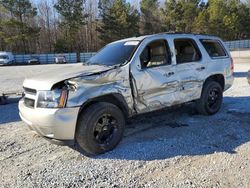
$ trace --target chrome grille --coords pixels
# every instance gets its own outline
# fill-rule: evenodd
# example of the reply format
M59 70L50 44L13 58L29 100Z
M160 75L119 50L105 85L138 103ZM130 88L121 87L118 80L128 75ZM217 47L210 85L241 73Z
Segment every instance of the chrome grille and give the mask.
M24 102L25 106L32 108L34 108L35 104L35 100L27 98L24 98Z
M34 108L35 107L35 103L37 91L35 89L27 88L24 87L24 102L25 106L26 106L30 108Z
M35 89L25 88L24 86L24 92L32 95L36 95L37 91Z

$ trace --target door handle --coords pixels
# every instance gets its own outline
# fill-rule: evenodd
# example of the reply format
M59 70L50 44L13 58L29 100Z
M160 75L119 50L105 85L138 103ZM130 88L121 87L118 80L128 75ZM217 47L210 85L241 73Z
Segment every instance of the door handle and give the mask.
M200 67L195 70L200 71L206 70L205 69L205 67L203 66L201 67Z
M169 72L164 74L165 77L169 77L175 74L174 72Z

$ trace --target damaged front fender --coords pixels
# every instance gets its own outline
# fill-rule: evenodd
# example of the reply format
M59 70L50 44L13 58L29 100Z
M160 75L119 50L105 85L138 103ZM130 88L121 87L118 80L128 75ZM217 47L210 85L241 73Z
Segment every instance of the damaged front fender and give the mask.
M109 95L122 97L126 104L128 111L129 115L133 113L133 101L130 84L129 79L129 64L124 66L115 68L104 72L97 73L87 76L81 76L68 80L67 83L69 90L68 98L67 103L67 107L71 107L82 106L88 102L95 99L105 96Z

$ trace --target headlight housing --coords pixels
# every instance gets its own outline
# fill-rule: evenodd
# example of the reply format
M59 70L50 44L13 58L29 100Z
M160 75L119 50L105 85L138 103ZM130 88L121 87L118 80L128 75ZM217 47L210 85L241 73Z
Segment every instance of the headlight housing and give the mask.
M37 107L40 108L61 108L65 107L67 99L68 93L68 91L64 89L55 89L57 90L47 91L39 91L38 96Z

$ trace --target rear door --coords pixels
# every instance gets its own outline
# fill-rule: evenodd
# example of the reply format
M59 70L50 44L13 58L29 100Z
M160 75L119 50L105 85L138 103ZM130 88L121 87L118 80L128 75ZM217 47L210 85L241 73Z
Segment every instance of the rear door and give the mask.
M178 78L176 72L175 67L172 63L172 58L171 53L167 39L158 39L156 40L148 41L143 44L137 55L138 56L132 65L131 75L133 84L134 98L135 105L137 112L141 113L155 110L170 106L178 102Z
M204 61L198 45L195 39L191 38L175 38L174 37L173 42L175 49L176 72L177 75L180 82L180 92L179 96L182 103L194 100L200 98L201 93L204 79L205 77L206 65Z

